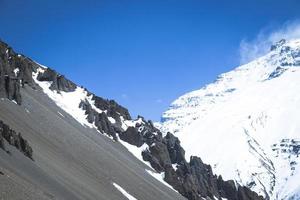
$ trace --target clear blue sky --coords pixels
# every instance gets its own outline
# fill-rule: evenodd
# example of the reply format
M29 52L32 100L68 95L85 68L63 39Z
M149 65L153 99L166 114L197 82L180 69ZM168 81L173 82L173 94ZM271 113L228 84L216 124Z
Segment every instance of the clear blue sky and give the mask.
M86 0L0 0L0 38L8 43L18 51L47 66L51 67L100 96L116 100L123 105L128 107L133 116L140 114L149 119L159 120L162 113L174 99L186 92L197 89L214 80L218 74L228 71L239 64L239 46L242 39L255 37L259 31L265 27L275 27L289 20L294 20L300 17L300 0L251 0L247 1L195 0L157 0L116 1Z

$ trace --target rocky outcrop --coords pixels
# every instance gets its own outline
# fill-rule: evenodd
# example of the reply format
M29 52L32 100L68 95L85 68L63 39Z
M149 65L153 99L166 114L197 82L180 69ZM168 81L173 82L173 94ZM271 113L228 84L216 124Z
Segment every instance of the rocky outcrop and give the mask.
M26 57L16 53L4 42L0 41L0 97L7 98L11 100L15 100L18 104L22 104L22 98L20 92L20 87L24 87L26 84L34 88L34 82L32 78L32 72L36 72L38 65L30 59Z
M88 96L92 96L92 101L94 101L94 105L98 110L97 112L88 101L81 101L79 107L85 110L85 115L86 113L88 122L95 125L99 131L113 137L113 139L117 141L118 139L116 133L120 133L123 131L121 127L122 123L122 121L131 119L131 117L127 109L123 107L118 104L113 100L106 100L93 94L89 92L88 91ZM113 123L108 119L111 118L116 121ZM128 133L128 139L132 133ZM101 110L100 114L99 111L100 110Z
M119 135L120 139L132 145L139 147L141 147L144 143L142 134L137 131L134 127L129 127L128 129L120 134Z
M113 100L107 100L92 94L90 95L93 95L92 100L96 101L95 102L95 106L101 110L106 111L108 116L113 118L119 121L121 115L124 119L125 120L131 120L131 117L127 109L121 106Z
M32 74L37 72L37 70L40 66L35 62L28 58L22 55L16 53L4 42L0 41L0 97L7 98L11 100L15 100L18 104L22 104L22 98L20 92L20 87L25 87L25 84L35 89L36 85L33 79ZM73 92L76 88L76 84L66 78L50 68L46 68L44 73L38 73L38 81L52 81L50 88L51 90L55 90L58 92L62 91L67 92Z
M20 92L20 84L19 80L15 77L7 75L4 74L0 72L3 75L0 75L0 97L8 98L9 100L13 100L17 102L17 104L21 105L22 100Z
M260 200L264 197L259 196L246 187L236 185L234 181L224 181L221 176L213 174L211 166L203 163L199 157L193 156L191 157L189 163L185 159L185 150L181 147L179 139L169 132L163 138L161 132L152 125L151 121L146 122L143 118L141 123L136 123L135 127L130 127L124 132L119 134L121 139L136 146L141 146L146 143L149 147L149 148L142 152L143 159L151 164L151 165L157 172L166 174L163 179L181 194L190 200L215 199L215 198L220 199L225 198L229 200Z
M81 108L84 110L85 110L85 114L87 115L87 119L89 123L94 124L100 132L108 135L113 137L113 139L117 141L117 138L116 133L121 131L120 130L118 127L119 126L114 126L109 120L107 114L104 112L98 112L94 109L92 108L91 104L87 101L82 101L79 106ZM119 118L119 123L121 123L120 120L120 115Z
M5 141L10 145L14 146L16 148L26 156L31 159L33 160L33 151L31 147L26 140L22 137L21 133L18 133L11 129L10 128L9 126L0 121L0 148L4 150L6 150L8 154L10 152L8 151L7 151L5 146Z
M40 73L38 75L37 80L41 81L45 81L52 82L50 88L51 90L55 90L58 92L62 91L67 92L71 92L75 91L76 87L76 84L75 84L71 81L67 79L62 75L58 74L56 71L49 68L48 68L44 71L46 72Z

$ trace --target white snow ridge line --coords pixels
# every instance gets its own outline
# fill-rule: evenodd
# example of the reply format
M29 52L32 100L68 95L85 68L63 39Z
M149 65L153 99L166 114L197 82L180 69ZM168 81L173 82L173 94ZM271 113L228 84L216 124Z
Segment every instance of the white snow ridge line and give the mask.
M131 195L125 190L120 186L118 184L114 183L113 182L114 187L120 191L128 200L138 200L136 198Z

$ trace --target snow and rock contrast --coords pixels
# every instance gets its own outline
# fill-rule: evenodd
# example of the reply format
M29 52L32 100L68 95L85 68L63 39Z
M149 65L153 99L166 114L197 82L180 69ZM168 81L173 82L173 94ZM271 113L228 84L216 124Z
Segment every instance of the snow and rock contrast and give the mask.
M232 71L220 75L215 82L204 87L199 90L188 93L175 100L163 115L161 128L163 132L173 132L181 141L182 146L186 151L186 156L195 155L199 156L213 167L214 172L221 175L225 180L234 179L235 183L248 187L262 195L267 199L295 199L300 191L300 170L299 163L300 115L299 111L300 105L300 40L286 41L283 40L272 46L269 53L249 63L236 68Z
M123 200L127 196L111 183L117 183L125 188L127 193L137 199L150 200L154 199L179 200L184 200L185 198L160 182L147 173L145 169L152 170L148 166L139 161L118 142L118 134L123 132L130 126L134 126L135 122L131 120L128 111L114 101L100 98L74 83L52 69L45 67L22 55L16 53L6 44L0 41L0 188L1 199L47 200L53 199L80 200Z
M214 174L212 167L204 163L199 157L193 156L187 159L184 149L181 145L180 140L171 133L164 134L149 121L138 115L137 119L132 119L127 109L112 100L104 99L77 85L52 69L41 65L24 56L17 54L4 43L0 43L0 98L0 118L23 132L32 145L34 162L28 163L26 161L15 164L13 158L0 157L0 163L10 170L5 173L20 172L24 175L17 178L30 177L22 182L26 185L38 185L37 189L48 192L47 194L41 193L39 199L48 199L54 197L60 199L124 199L124 195L127 197L146 200L157 199L179 199L200 200L204 199L253 200L259 200L263 198L243 185L236 183L228 178L225 182L222 177ZM126 191L118 186L126 184ZM7 160L13 164L7 165ZM114 186L110 183L119 183ZM21 169L22 165L27 166Z

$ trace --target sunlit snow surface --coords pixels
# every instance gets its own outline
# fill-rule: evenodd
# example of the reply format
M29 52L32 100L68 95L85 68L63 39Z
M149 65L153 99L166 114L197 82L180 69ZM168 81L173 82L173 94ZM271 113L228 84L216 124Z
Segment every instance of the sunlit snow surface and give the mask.
M88 92L84 89L80 87L76 87L75 91L71 92L66 92L62 91L58 92L50 89L52 82L46 81L39 81L38 82L37 77L39 73L43 73L46 69L46 67L42 65L38 64L41 66L39 67L36 73L33 73L33 78L36 83L42 88L44 93L51 99L56 103L56 105L66 112L75 119L82 125L89 128L93 128L97 130L99 133L99 131L95 125L88 122L87 117L84 110L79 106L81 102L82 101L86 101L91 105L93 109L99 113L106 112L101 110L95 106L95 102L91 99L94 97L92 95L88 95ZM59 116L66 117L59 112L58 112ZM106 136L107 136L112 139L113 138L109 136L105 133L102 133ZM109 119L113 122L115 122L114 119Z
M182 145L186 151L187 159L191 155L198 155L207 163L211 164L215 173L220 174L226 179L235 179L238 183L248 186L263 195L268 195L273 199L285 199L300 191L300 179L299 164L300 160L298 156L297 145L286 150L295 141L299 140L300 134L300 40L294 40L286 43L262 57L248 64L241 66L230 72L223 74L213 83L201 89L182 96L172 103L168 111L163 114L161 130L173 132L180 138ZM290 140L285 143L286 138Z
M120 186L118 184L114 183L113 182L114 187L120 191L128 200L138 200L136 198L131 195L125 190Z
M152 168L149 162L144 161L142 157L142 152L148 148L150 147L146 144L142 145L141 147L137 147L119 139L119 141L123 146L127 148L128 151L132 154L139 160L147 165L148 167L152 169Z
M88 127L92 127L92 125L87 121L85 112L83 109L79 108L79 105L81 101L87 99L87 93L83 88L77 87L75 91L73 92L66 92L60 91L59 93L50 89L52 82L42 81L38 81L37 78L39 72L43 72L44 70L43 68L39 68L37 73L33 75L33 77L35 81L43 90L57 105L68 113L72 116L80 123Z

